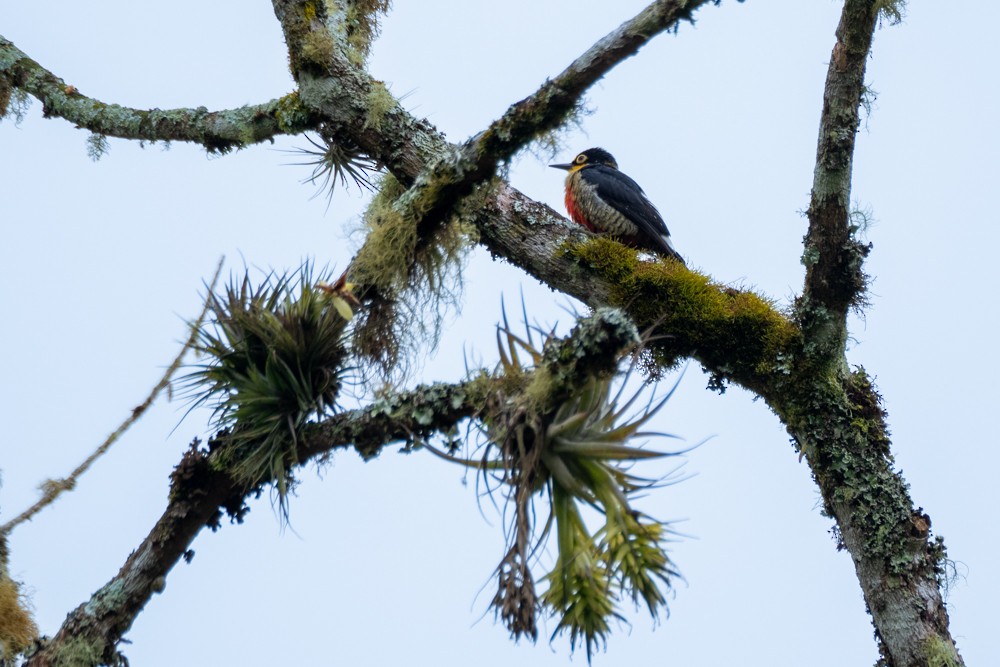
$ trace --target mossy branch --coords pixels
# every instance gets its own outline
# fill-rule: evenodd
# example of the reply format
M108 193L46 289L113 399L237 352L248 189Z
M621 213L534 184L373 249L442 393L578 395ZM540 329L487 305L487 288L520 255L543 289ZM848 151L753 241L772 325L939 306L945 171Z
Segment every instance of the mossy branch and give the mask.
M190 544L205 525L215 530L220 526L224 512L236 521L241 521L248 510L244 500L254 495L261 486L248 489L240 476L218 465L217 459L226 457L227 436L224 432L210 443L211 454L195 442L172 473L168 506L150 533L128 559L115 577L71 613L55 636L42 642L39 650L28 657L24 665L34 667L64 664L60 661L81 641L87 641L103 664L117 664L117 645L153 594L162 591L168 573L181 558L191 558ZM478 408L478 386L472 383L424 386L381 399L365 409L344 412L304 429L299 445L300 465L328 454L333 450L354 445L365 458L375 457L386 444L438 431L449 431L461 420L474 414Z
M8 40L0 36L0 80L5 80L15 89L31 95L42 102L45 117L59 117L98 135L145 141L183 141L203 145L209 152L222 153L272 139L278 135L299 133L315 127L315 117L300 104L295 93L265 103L226 110L210 111L204 107L163 110L158 109L142 110L107 103L84 95L73 85L67 83L32 59Z
M912 503L905 480L893 467L886 418L879 395L863 368L849 373L845 355L848 309L863 304L867 279L862 265L871 247L858 240L849 205L855 142L866 91L864 75L879 15L899 19L903 3L880 0L845 0L826 77L807 234L803 255L806 273L803 295L796 301L794 317L802 332L802 344L791 351L786 378L775 377L769 402L779 415L806 459L821 490L825 511L837 521L841 546L851 552L883 656L895 667L938 664L964 665L949 631L949 620L940 589L945 554L941 538L930 539L930 518ZM947 653L946 662L932 662L923 648L932 644Z
M864 76L877 19L884 3L877 0L846 0L829 64L824 94L811 199L808 210L809 228L805 241L802 261L806 267L805 287L798 305L798 316L809 333L812 345L822 348L823 354L832 362L842 357L847 338L846 317L850 307L859 303L867 282L861 266L870 248L858 240L851 225L850 204L853 157L865 87Z
M105 663L118 664L117 644L154 593L162 591L167 574L182 557L190 558L190 544L203 527L219 528L224 513L241 522L248 510L244 502L272 480L261 480L251 489L227 461L232 445L228 431L218 434L205 449L196 440L172 473L168 507L147 537L131 555L117 575L69 615L54 638L42 641L39 650L27 657L26 666L56 665L83 642ZM570 384L583 371L613 364L621 350L636 341L635 327L619 313L607 311L586 320L567 338L555 344L553 353L538 371L502 381L484 374L473 380L451 384L437 383L383 396L365 408L338 413L303 428L298 445L298 465L327 456L334 450L353 446L364 459L375 458L391 442L422 442L437 433L451 433L460 421L479 414L498 385L510 390L512 381L524 391L538 372Z

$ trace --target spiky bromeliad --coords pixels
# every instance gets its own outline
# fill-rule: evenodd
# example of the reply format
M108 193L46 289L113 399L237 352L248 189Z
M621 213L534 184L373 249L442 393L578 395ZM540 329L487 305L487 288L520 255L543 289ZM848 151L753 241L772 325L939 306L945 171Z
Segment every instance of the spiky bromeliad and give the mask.
M669 232L662 217L637 183L619 170L616 160L609 152L601 148L591 148L577 155L571 163L549 165L569 172L566 179L565 204L571 218L593 232L613 236L631 246L655 252L685 263L671 243Z

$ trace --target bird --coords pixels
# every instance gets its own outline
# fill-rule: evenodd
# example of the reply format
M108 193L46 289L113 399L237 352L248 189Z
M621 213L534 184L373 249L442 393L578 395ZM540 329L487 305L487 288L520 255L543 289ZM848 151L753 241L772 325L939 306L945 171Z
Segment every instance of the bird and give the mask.
M669 232L662 217L639 185L631 178L619 170L616 159L604 148L590 148L578 154L571 163L548 165L551 167L568 171L565 183L565 205L572 220L594 233L610 235L633 247L654 252L684 263L683 259L671 243Z

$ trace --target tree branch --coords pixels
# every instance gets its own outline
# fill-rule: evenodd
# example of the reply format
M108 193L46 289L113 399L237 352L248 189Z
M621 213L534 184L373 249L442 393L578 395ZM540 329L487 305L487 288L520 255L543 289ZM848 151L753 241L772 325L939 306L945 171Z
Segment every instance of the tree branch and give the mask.
M825 86L811 201L808 210L809 228L805 241L803 260L807 270L803 295L799 310L804 327L815 332L814 342L822 344L828 359L840 359L846 342L846 317L850 306L858 304L866 284L862 266L869 248L855 239L850 223L850 198L854 149L860 118L859 112L865 87L864 74L881 2L873 0L849 0L845 5L836 33L837 40L832 52Z
M206 526L216 529L220 526L223 510L238 522L246 514L245 499L259 490L241 488L233 476L212 463L227 441L224 432L210 443L209 450L199 448L197 440L172 473L169 501L166 509L149 534L127 560L117 575L69 615L56 635L41 645L25 664L34 667L77 663L72 658L83 651L107 664L116 664L116 646L153 594L163 591L167 574L188 551L195 537ZM364 457L373 458L386 444L450 429L460 420L472 416L478 408L472 382L453 385L436 384L422 387L377 401L369 408L341 413L309 428L300 444L301 463L353 444Z
M793 350L786 378L775 378L774 391L765 397L785 424L808 461L821 492L826 513L837 520L841 547L850 551L886 664L896 667L964 665L950 634L948 616L941 596L941 582L945 576L946 556L942 538L930 539L930 518L912 502L904 479L893 469L888 427L880 396L863 368L849 373L845 356L848 309L861 301L866 279L861 267L869 249L854 238L849 209L853 156L867 61L879 12L897 10L900 3L881 0L846 0L837 31L825 87L813 188L803 260L807 268L804 291L796 305L796 317L802 328L803 344Z
M62 118L96 134L143 141L182 141L200 144L210 151L224 153L234 149L269 140L278 135L299 133L314 127L315 119L299 102L296 93L261 104L220 111L210 111L206 108L161 110L141 110L103 102L86 96L29 57L11 42L0 36L0 78L6 79L10 85L35 97L42 103L44 116Z
M168 506L157 523L114 578L70 614L53 639L41 641L38 650L28 657L25 666L42 667L81 663L80 655L90 656L90 663L120 664L116 646L154 593L163 591L167 575L181 558L190 558L189 546L204 526L219 528L224 510L232 519L240 522L248 510L244 500L260 491L260 486L246 490L220 463L229 439L222 432L204 450L196 440L172 473ZM376 457L388 443L400 441L419 443L436 433L451 432L461 420L475 416L486 403L498 380L484 373L475 379L454 384L437 383L382 397L366 408L339 413L304 429L298 444L299 465L328 455L335 449L353 446L365 460ZM582 320L566 338L550 342L538 370L502 380L503 391L528 387L537 373L543 373L553 396L573 390L589 375L614 372L620 353L639 342L635 326L617 310L604 310Z
M710 1L717 5L721 0L659 0L649 5L638 14L601 39L554 78L546 81L535 93L511 106L504 115L483 132L469 140L478 170L494 169L497 164L508 160L518 151L540 135L560 127L579 104L584 93L619 63L635 54L646 44L663 31L676 30L681 21L693 22L693 12Z
M658 34L675 27L710 0L658 0L592 46L554 79L546 82L536 93L512 106L503 117L463 146L449 145L444 135L425 122L414 118L400 106L384 87L351 61L351 54L330 28L324 7L304 0L273 0L275 13L282 26L289 51L293 77L299 83L302 101L310 110L320 115L333 133L345 133L376 161L387 166L399 182L412 189L404 197L407 218L421 225L421 237L433 230L474 187L494 177L497 167L537 137L558 127L579 103L588 88Z
M191 333L174 359L143 402L133 408L129 416L79 465L64 479L46 481L42 486L42 497L33 505L11 520L0 526L0 541L5 540L18 525L30 520L43 509L54 502L62 493L73 489L79 479L97 459L104 455L119 438L146 413L161 392L169 388L174 374L179 370L188 351L195 345L199 329L209 310L211 301L207 298L201 311L191 325ZM207 294L212 294L222 270L224 258L220 258L212 279L208 284Z

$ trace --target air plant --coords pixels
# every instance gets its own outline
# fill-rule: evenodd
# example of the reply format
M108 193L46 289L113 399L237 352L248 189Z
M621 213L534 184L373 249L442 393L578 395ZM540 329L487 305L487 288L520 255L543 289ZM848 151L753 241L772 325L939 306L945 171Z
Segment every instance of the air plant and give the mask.
M346 330L350 314L348 286L336 280L332 287L323 281L326 275L315 276L308 263L292 274L268 275L260 285L253 286L248 275L232 283L220 294L209 294L210 316L199 330L195 349L206 360L185 377L187 394L192 398L192 408L203 405L212 408L212 426L229 432L215 458L218 465L226 468L249 489L268 482L274 483L282 510L287 510L287 492L293 479L291 467L298 462L298 437L305 423L334 409L346 369Z
M362 152L358 146L349 140L335 140L326 136L321 130L318 139L304 135L311 147L297 148L293 152L304 157L306 161L292 164L313 167L312 174L301 182L316 186L317 190L314 197L322 193L326 194L328 209L338 184L345 187L351 181L359 190L376 191L371 177L378 171L378 164Z
M552 614L558 623L552 636L568 631L573 649L581 641L590 660L594 648L606 640L624 598L643 603L655 618L665 606L664 590L678 573L664 550L670 527L631 508L634 494L657 483L637 477L627 469L636 461L673 455L644 449L633 443L638 438L655 435L641 430L672 394L632 411L644 391L640 390L626 400L623 395L628 373L590 378L556 405L547 405L542 351L555 338L551 334L536 348L529 328L526 341L511 332L504 317L504 327L498 327L498 346L501 360L494 378L496 391L481 419L488 444L480 460L448 458L476 468L498 481L513 512L507 551L497 570L498 590L490 604L515 639L525 636L537 638L537 611ZM556 559L554 567L540 579L548 586L539 597L530 566L555 527ZM581 511L585 506L596 510L604 524L591 534ZM550 514L539 531L531 524L544 497L550 505ZM510 378L528 379L527 384L510 382ZM612 391L617 380L623 388Z

